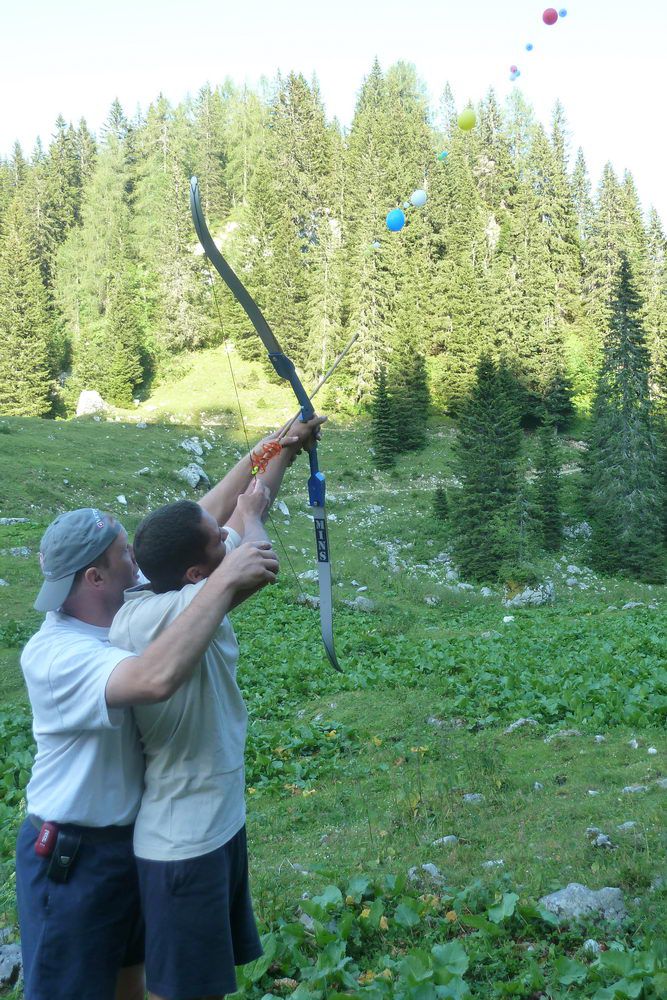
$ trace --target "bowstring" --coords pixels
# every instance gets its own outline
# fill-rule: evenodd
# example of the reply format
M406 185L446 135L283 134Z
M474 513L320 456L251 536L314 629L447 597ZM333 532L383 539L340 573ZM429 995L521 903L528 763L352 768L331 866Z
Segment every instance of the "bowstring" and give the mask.
M214 275L207 264L206 268L220 328L222 333L224 346L238 408L244 438L249 456L253 453L250 443L248 433L241 405L239 392L232 365L219 300L217 295ZM303 603L307 604L306 594L302 588L285 544L279 531L270 508L266 514L288 564Z

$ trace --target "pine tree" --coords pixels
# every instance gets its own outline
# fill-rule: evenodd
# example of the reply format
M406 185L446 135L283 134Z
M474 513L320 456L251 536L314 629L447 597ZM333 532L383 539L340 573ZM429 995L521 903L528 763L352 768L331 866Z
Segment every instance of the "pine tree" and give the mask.
M20 416L44 416L51 410L49 370L49 343L52 333L46 292L42 282L37 249L32 238L32 228L20 191L14 198L6 214L0 235L0 414Z
M518 461L522 438L511 376L503 365L497 367L487 356L478 363L476 383L462 409L453 451L453 473L461 482L460 490L453 491L451 497L451 518L454 530L454 555L464 576L475 581L491 580L497 576L504 561L514 555L511 525L518 489Z
M448 521L449 515L449 504L447 492L445 486L439 485L435 491L433 503L433 510L436 520L444 523Z
M619 269L592 418L587 474L592 536L592 562L596 569L609 574L624 573L650 582L664 578L664 550L662 542L664 488L660 478L658 441L649 390L649 355L641 322L643 303L636 289L628 258L622 253Z
M537 458L535 470L536 474L535 495L537 511L542 533L542 542L545 549L554 552L560 548L562 540L561 493L561 477L556 426L552 420L546 419L540 431Z
M372 440L374 449L376 466L381 469L391 468L395 463L397 451L396 440L397 429L394 422L391 403L387 390L385 370L381 368L377 374L371 406L372 430Z
M647 253L648 252L646 292L646 323L647 343L651 356L651 393L662 412L667 412L667 241L659 216L653 208L649 216Z

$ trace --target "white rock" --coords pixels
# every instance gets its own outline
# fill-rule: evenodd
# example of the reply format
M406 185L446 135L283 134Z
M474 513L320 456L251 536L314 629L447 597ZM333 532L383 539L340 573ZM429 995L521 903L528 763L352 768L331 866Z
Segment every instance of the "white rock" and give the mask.
M584 951L589 954L597 954L601 952L601 947L599 943L594 939L588 939L584 942L583 947Z
M628 610L644 606L644 602L638 601L634 601L632 602L628 602L622 606L622 610Z
M193 488L197 487L201 482L205 485L209 485L210 481L206 473L198 464L193 462L187 466L180 469L175 473L178 478L185 481Z
M504 859L499 859L497 860L489 860L482 863L482 867L486 869L495 868L504 866Z
M185 438L180 444L180 447L198 457L203 457L203 449L197 437Z
M137 471L136 475L138 475L142 476L147 475L151 473L150 467L143 467L143 468Z
M664 778L657 779L654 783L656 786L664 790L667 790L667 777L662 777Z
M503 617L503 623L506 624L513 622L515 620L515 616L508 615Z
M282 513L286 517L290 517L290 512L286 504L282 499L277 499L274 504L274 507Z
M465 582L459 582L457 585L459 590L466 591L474 590L473 585Z
M76 416L85 416L108 411L109 407L97 390L85 390L80 393L76 409Z
M617 830L624 833L629 832L637 827L636 821L627 821L617 826Z
M595 735L594 739L596 743L601 743L606 741L606 737L604 735L598 734L596 735Z
M532 718L520 718L511 724L504 730L504 734L510 734L514 732L518 729L527 726L537 726L538 724L536 720Z
M564 920L571 919L600 917L607 920L618 923L625 919L627 914L623 899L623 894L619 888L606 887L596 891L591 890L579 883L572 883L563 889L543 897L538 901L551 912Z
M544 785L536 780L533 785L533 790L536 791L541 791L544 789Z
M642 793L648 791L648 786L643 785L639 784L636 784L623 787L622 792L630 794L637 793Z
M597 796L600 794L599 790L589 789L588 791L588 795L591 796Z
M484 597L490 597L494 596L494 591L490 588L485 586L480 589L480 595Z
M543 583L535 587L527 587L521 592L510 598L503 599L503 604L509 608L516 608L532 606L540 606L553 603L555 598L555 588L552 581L548 580Z
M637 740L633 738L628 742L628 746L633 749L637 749L639 748L639 744Z
M314 581L318 580L318 572L315 568L310 570L306 570L299 574L299 579L310 581Z
M122 505L127 506L127 500L125 496L126 495L120 494L116 497L117 502L121 504Z
M573 575L581 573L580 568L573 564L571 564L566 567L566 573Z
M147 422L141 421L134 426L138 429L146 429L148 425L147 426Z
M5 580L1 578L0 579L0 587L5 587L9 586L9 583Z
M432 842L432 846L455 846L458 842L458 837L454 835L446 835Z
M650 755L656 755L658 752L656 748L654 747L649 747L646 752Z
M568 729L564 730L560 730L549 735L544 739L544 743L548 744L558 739L562 738L579 737L582 735L580 731L576 729Z
M485 796L480 793L466 793L463 797L463 801L469 804L480 804L485 801Z

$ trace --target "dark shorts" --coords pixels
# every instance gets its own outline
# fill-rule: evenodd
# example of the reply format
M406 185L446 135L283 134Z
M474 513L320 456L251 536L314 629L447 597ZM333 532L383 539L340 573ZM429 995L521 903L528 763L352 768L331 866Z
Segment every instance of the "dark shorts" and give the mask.
M28 818L19 829L17 842L16 887L25 982L24 1000L113 1000L119 968L143 963L144 929L141 914L136 864L132 849L132 828L114 828L107 842L104 832L77 827L83 838L69 880L64 883L54 882L46 875L49 859L35 855L34 845L39 832ZM85 839L87 835L96 837L94 841Z
M249 888L246 834L244 826L229 842L212 852L189 860L165 862L137 859L142 900L146 924L146 983L149 990L169 1000L180 1000L214 994L231 994L237 989L235 966L245 964L259 957L263 953L253 913Z

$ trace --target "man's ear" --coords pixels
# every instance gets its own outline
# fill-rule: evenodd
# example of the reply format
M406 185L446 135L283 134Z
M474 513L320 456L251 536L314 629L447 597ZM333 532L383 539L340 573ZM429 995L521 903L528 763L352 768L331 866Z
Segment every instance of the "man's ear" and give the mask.
M185 583L195 584L206 578L205 577L205 573L201 566L195 565L188 568L185 573L183 578Z
M96 566L91 566L84 572L84 581L90 586L95 587L99 587L102 582L103 584L103 578L99 570Z

